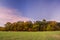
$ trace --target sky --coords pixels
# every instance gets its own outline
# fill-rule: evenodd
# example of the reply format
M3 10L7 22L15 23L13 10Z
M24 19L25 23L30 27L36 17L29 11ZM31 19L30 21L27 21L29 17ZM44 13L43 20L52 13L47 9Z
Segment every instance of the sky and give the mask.
M0 0L0 25L4 25L6 22L10 22L23 21L31 21L29 20L33 21L45 19L48 20L56 21L60 22L60 0Z

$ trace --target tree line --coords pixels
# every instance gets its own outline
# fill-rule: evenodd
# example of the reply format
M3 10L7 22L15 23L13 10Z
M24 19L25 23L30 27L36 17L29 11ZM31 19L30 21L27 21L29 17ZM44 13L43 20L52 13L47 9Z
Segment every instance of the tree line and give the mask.
M60 31L60 22L52 21L47 21L44 19L41 21L34 21L36 22L28 21L25 22L23 21L13 22L15 23L7 22L5 25L4 23L5 26L4 27L0 27L0 31Z

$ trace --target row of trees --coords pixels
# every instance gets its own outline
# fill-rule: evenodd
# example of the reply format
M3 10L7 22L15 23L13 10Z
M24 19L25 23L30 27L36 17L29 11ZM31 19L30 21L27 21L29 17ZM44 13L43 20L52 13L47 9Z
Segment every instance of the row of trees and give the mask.
M13 22L15 23L7 22L5 25L5 27L0 27L0 31L58 31L56 30L60 31L60 23L55 21L47 21L44 19L41 21L35 21L33 24L32 21L22 22L24 21Z

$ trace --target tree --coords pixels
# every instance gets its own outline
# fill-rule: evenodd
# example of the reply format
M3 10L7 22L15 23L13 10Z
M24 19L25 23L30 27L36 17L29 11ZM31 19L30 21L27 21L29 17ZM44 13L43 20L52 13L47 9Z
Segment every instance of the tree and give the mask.
M41 22L41 31L46 31L46 29L47 23L45 19L44 18Z
M44 19L41 21L35 21L33 24L32 21L28 21L24 22L25 21L19 21L11 23L12 22L7 22L5 25L5 27L0 27L0 31L5 31L3 30L10 31L54 31L58 30L59 32L60 28L60 22L52 21L47 21Z
M0 31L5 31L4 27L0 27Z
M60 32L60 22L57 22L56 29L57 30L59 30Z
M12 30L13 31L17 31L17 23L16 22L12 23L11 31Z
M28 21L24 23L24 28L25 32L26 30L31 31L33 26L33 23L30 21Z
M5 29L6 31L10 31L11 29L12 24L9 22L8 21L5 25Z
M52 21L48 22L48 24L46 30L48 31L52 31L56 30L57 25L56 27L57 23L55 21Z
M19 31L23 31L24 26L24 22L22 21L18 21L17 24L17 30Z
M38 21L34 22L33 26L33 30L38 31L42 30L41 29L41 21Z

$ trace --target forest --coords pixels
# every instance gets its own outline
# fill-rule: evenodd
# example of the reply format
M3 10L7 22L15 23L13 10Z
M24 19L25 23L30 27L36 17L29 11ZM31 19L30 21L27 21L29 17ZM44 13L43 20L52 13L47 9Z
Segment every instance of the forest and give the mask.
M37 21L31 22L33 21L29 21L23 22L25 21L19 21L11 23L12 22L6 22L4 25L4 27L0 27L0 31L60 31L60 22L52 21L47 21L44 19L41 21Z

